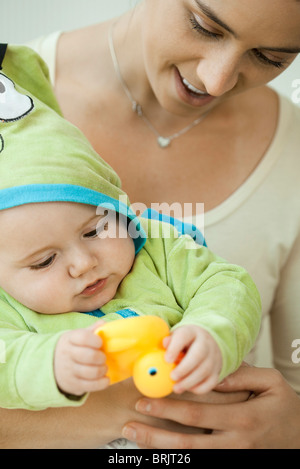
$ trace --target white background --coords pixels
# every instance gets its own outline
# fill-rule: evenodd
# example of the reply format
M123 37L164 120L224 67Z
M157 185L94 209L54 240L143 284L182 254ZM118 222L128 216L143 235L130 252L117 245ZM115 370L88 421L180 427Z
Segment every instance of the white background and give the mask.
M7 42L19 44L30 40L45 34L58 30L64 31L78 28L105 20L121 14L130 8L134 7L138 0L0 0L0 42ZM271 83L274 88L295 102L300 106L300 93L295 91L300 88L300 55L287 71ZM298 80L297 89L292 87L296 84L295 80Z

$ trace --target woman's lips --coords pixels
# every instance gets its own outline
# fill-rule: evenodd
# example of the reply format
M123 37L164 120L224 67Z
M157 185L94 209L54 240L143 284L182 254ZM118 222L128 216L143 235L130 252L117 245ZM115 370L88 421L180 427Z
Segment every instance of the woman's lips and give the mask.
M98 293L102 290L105 285L107 281L107 278L103 279L98 280L92 284L91 284L84 289L80 294L80 295L87 296L92 296Z
M192 85L187 79L183 78L182 80L184 85L188 88L188 90L196 94L197 95L204 96L202 95L207 95L207 93L203 91L200 90Z
M189 83L187 79L183 78L176 67L174 67L175 82L176 90L180 99L191 106L198 107L204 106L208 104L216 98L196 88L191 84Z

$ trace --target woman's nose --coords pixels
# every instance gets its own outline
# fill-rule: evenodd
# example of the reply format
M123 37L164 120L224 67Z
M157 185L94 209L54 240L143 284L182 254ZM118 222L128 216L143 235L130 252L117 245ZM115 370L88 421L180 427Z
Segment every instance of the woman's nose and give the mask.
M98 265L98 260L94 253L86 247L79 247L72 250L71 257L69 264L69 274L74 278L80 277L94 268Z
M219 97L231 90L235 87L239 79L240 73L240 57L229 51L228 52L220 50L219 53L209 55L208 57L203 57L201 58L197 67L197 74L200 80L203 84L207 93L213 96Z

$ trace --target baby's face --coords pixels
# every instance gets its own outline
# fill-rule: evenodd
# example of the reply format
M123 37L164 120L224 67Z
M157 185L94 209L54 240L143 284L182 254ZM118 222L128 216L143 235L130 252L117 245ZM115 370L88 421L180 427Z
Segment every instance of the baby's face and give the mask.
M30 204L0 211L0 286L9 294L27 307L40 313L51 314L75 311L86 312L100 308L114 297L118 287L133 265L135 254L134 243L127 233L127 229L122 220L112 227L115 216L96 215L96 207L66 202L42 203Z

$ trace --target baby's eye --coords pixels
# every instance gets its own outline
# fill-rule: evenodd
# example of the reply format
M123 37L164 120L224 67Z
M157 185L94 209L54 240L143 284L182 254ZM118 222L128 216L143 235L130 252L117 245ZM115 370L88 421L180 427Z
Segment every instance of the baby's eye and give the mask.
M108 223L106 219L103 219L98 222L95 228L94 228L83 235L84 238L95 238L100 235L101 235L102 232L107 230L108 228Z
M92 230L87 233L86 233L82 236L85 238L93 238L97 237L98 233L98 232L96 228Z
M97 234L99 234L103 231L107 231L108 229L108 224L107 217L106 219L100 220L97 224L96 231L97 229Z
M35 270L37 270L45 268L51 265L53 262L56 256L54 253L53 255L48 258L44 261L38 264L30 266L30 269Z

